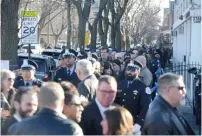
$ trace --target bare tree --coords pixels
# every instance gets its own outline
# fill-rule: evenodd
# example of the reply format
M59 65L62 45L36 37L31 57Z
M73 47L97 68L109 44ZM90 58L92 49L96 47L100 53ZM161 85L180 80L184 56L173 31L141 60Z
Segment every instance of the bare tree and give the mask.
M110 0L111 4L110 6L111 16L112 16L111 19L111 43L113 47L114 49L116 45L117 50L118 49L121 49L121 38L120 21L127 7L129 0Z
M160 4L159 6L155 6L151 4L151 0L131 0L135 3L131 9L126 9L126 11L130 11L128 13L124 15L123 20L123 26L124 32L125 30L127 34L126 38L128 42L129 42L131 38L133 39L134 43L135 44L139 43L143 37L149 34L152 34L152 32L156 32L157 26L158 28L158 23L160 23L160 20L158 16L156 15L159 13L160 9ZM129 43L128 43L126 44L131 44Z
M10 61L10 65L17 65L17 51L19 39L18 38L18 12L20 1L21 0L2 0L1 3L1 60L8 60Z
M99 30L99 34L101 41L101 46L103 47L107 47L107 42L109 26L111 26L111 23L109 21L109 16L110 6L109 8L110 4L110 1L108 1L108 5L107 3L105 10L104 8L104 17L103 15L99 21L99 28L98 26Z
M58 16L54 19L56 20L60 20L62 21L57 21L53 22L53 21L50 22L51 26L51 28L52 32L55 37L55 44L56 46L59 37L62 33L67 27L67 19L65 18L64 11L63 11L61 16Z
M83 0L71 0L72 2L75 6L77 10L79 21L78 31L78 35L79 47L82 49L84 49L84 45L85 33L86 23L88 20L90 12L91 5L91 1L93 0L85 0L83 4L82 1ZM84 4L84 6L81 5Z
M38 38L40 41L40 35L44 27L51 21L56 17L62 13L62 12L66 10L66 8L63 2L63 0L56 0L52 1L42 0L41 3L40 14L40 18L38 24Z
M91 44L90 44L92 49L96 49L97 34L97 29L99 28L97 28L99 20L101 20L102 14L104 9L105 10L106 10L106 6L108 2L108 0L102 0L101 2L100 0L99 6L99 10L92 24L92 27L90 23L89 24L90 29L91 33Z

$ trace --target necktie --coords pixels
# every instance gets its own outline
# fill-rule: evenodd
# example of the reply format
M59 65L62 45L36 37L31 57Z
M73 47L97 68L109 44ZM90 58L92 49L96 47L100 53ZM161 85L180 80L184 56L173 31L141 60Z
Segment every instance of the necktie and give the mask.
M69 69L67 72L68 77L69 76L71 75L71 71Z
M132 81L128 81L128 87L126 88L129 88L132 83Z
M30 85L27 81L26 86L28 87Z

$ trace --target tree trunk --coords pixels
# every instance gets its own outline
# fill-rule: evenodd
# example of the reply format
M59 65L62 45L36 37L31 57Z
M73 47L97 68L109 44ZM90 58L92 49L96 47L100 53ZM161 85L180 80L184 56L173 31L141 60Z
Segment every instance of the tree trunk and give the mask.
M67 21L68 25L67 29L68 27L67 32L67 47L70 48L71 48L71 28L72 30L71 25L71 3L69 0L67 3L68 8L67 6Z
M91 42L90 46L91 44L91 49L96 50L96 46L97 36L97 29L98 21L94 21L91 32Z
M102 20L101 18L99 21L99 34L101 42L101 46L104 47L105 47L105 46L104 42L105 44L104 34L103 27Z
M126 49L129 49L131 44L129 35L127 34L129 33L127 29L126 31Z
M116 49L121 50L122 40L122 36L120 28L120 22L118 22L115 26L115 28L116 32L115 30L116 35L114 36L116 36L116 40L115 45L116 45Z
M109 13L109 8L106 8L104 11L104 43L103 43L107 48L107 39L108 35L109 23L109 17L108 19ZM109 2L108 5L109 7Z
M2 0L1 5L1 47L1 60L9 60L9 64L13 66L17 66L18 62L17 53L19 39L18 36L18 12L20 0ZM11 68L13 68L12 66Z
M55 35L55 47L57 43L60 35Z
M80 50L84 50L84 46L85 36L85 26L84 21L81 17L79 20L79 26L78 31L79 29L78 34L79 47L82 49Z
M111 14L112 16L111 21L112 19L111 24L111 40L112 48L115 49L115 40L116 36L115 25L115 17L114 4L114 0L112 0L111 5Z

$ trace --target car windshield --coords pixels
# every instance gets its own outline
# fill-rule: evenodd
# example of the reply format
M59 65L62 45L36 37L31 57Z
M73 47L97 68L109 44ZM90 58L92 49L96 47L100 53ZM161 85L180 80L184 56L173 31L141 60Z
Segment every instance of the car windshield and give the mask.
M54 59L58 59L58 58L61 53L55 52L44 52L46 51L42 52L42 55L52 56Z
M31 58L31 60L35 61L37 64L38 66L38 70L37 68L36 73L46 72L47 67L46 64L46 60L45 59ZM20 67L22 64L24 59L27 59L27 57L20 57L19 55L19 63L18 63Z

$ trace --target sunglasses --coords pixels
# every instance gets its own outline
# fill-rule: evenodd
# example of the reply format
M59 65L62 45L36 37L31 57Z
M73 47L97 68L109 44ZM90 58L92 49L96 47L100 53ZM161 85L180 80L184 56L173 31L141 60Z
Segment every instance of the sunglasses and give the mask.
M185 92L186 94L185 90L185 87L183 86L170 86L176 88L181 92L182 90L184 94Z
M129 71L134 72L140 68L133 66L127 66L126 70Z
M169 87L177 88L179 90L184 90L186 88L183 86L171 86Z

